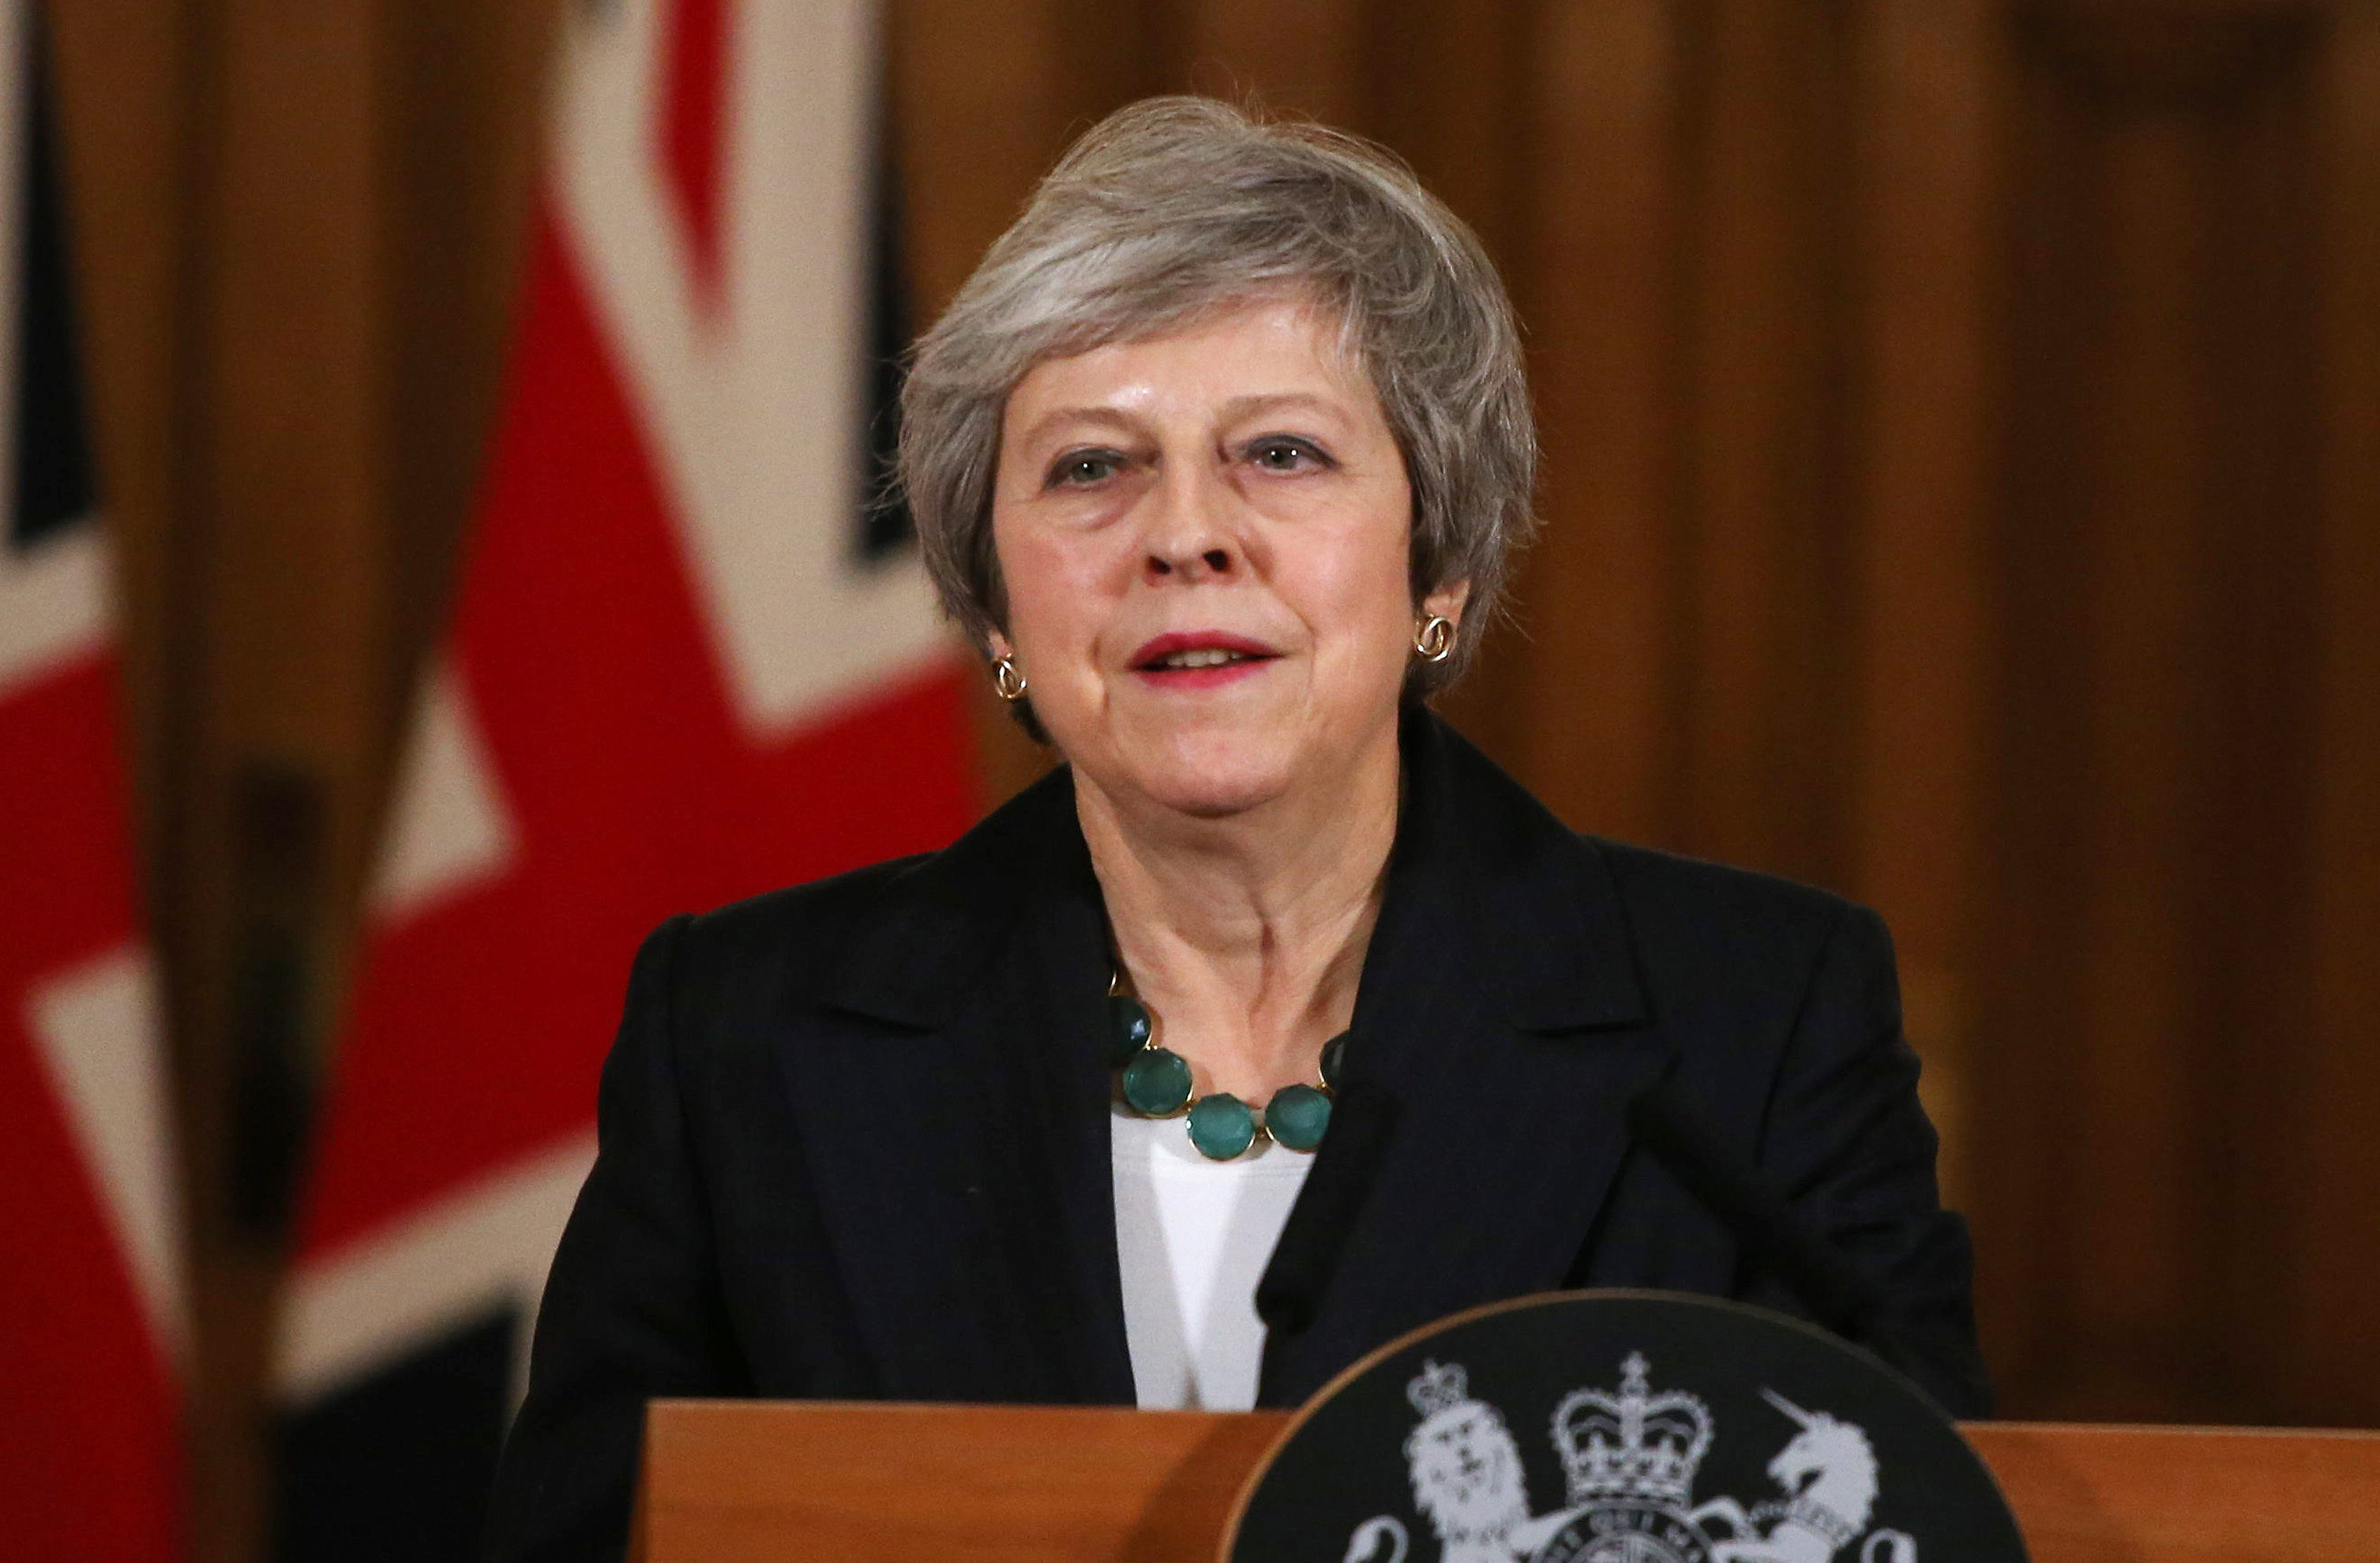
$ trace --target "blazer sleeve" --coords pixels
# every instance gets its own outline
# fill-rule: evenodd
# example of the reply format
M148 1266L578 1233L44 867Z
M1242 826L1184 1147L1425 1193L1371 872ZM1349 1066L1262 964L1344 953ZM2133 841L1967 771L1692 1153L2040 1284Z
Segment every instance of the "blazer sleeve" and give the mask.
M673 1035L672 972L688 918L665 922L645 942L633 965L624 1019L601 1075L598 1104L598 1155L560 1240L536 1325L528 1393L506 1443L491 1505L488 1557L503 1563L591 1563L623 1557L648 1398L749 1393L720 1293L708 1207L682 1106Z
M1882 1325L1890 1331L1914 1377L1955 1417L1988 1416L1993 1397L1975 1333L1971 1243L1964 1219L1940 1206L1936 1172L1937 1137L1917 1097L1920 1061L1904 1038L1891 944L1882 920L1867 909L1846 905L1817 960L1775 1078L1759 1153L1764 1171L1807 1222L1883 1283L1888 1301Z

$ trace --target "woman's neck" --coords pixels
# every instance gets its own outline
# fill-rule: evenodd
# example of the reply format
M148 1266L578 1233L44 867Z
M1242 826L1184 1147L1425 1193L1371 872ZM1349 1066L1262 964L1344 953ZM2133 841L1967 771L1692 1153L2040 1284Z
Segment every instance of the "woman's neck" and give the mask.
M1398 823L1398 755L1392 741L1326 787L1310 787L1227 819L1197 819L1132 812L1077 775L1077 808L1127 983L1159 1020L1159 1042L1192 1062L1197 1092L1226 1091L1258 1105L1285 1084L1315 1081L1319 1048L1349 1025Z

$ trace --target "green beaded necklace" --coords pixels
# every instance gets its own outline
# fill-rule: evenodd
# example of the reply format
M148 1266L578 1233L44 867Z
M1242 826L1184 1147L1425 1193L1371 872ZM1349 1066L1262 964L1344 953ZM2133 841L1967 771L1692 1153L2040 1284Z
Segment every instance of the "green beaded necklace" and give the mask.
M1168 1117L1185 1109L1188 1138L1201 1155L1222 1162L1245 1154L1261 1135L1293 1151L1310 1152L1318 1148L1328 1128L1350 1032L1342 1032L1324 1046L1320 1057L1321 1086L1296 1083L1279 1090L1260 1111L1228 1093L1214 1093L1193 1099L1192 1069L1186 1058L1155 1044L1151 1012L1135 997L1119 992L1120 977L1110 984L1110 1062L1119 1076L1119 1095L1129 1109L1142 1117Z

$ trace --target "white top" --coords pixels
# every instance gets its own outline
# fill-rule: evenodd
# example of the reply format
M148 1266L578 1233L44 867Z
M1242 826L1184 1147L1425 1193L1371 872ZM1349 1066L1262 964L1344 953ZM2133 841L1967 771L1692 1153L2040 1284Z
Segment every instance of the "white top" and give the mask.
M1183 1118L1146 1119L1118 1105L1111 1112L1111 1145L1119 1253L1128 1341L1139 1408L1156 1410L1247 1410L1255 1403L1264 1332L1255 1311L1255 1290L1313 1161L1312 1154L1288 1150L1261 1138L1247 1154L1228 1162L1208 1161L1191 1145Z

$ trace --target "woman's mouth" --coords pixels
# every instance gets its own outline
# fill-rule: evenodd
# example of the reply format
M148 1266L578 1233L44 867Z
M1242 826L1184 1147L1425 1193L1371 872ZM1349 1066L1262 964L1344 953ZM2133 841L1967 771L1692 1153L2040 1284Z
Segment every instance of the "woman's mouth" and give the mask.
M1131 660L1132 671L1148 684L1170 690L1204 690L1235 682L1257 673L1280 655L1269 647L1245 638L1215 632L1160 635L1135 651Z

